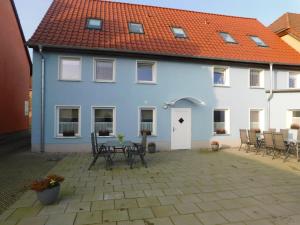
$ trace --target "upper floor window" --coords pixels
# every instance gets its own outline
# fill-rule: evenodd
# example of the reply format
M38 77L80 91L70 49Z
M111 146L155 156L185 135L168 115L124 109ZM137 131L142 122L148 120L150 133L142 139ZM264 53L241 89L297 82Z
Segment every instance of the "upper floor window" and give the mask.
M268 47L264 41L259 37L257 36L252 35L250 36L251 40L255 42L257 46L264 47Z
M115 116L116 118L115 108L113 107L93 107L93 121L94 131L97 136L107 137L110 136L114 136L115 134L115 129L116 125L115 124L116 121Z
M214 67L213 70L213 81L215 86L229 86L229 73L228 71L229 69L225 67Z
M94 64L94 80L98 82L114 82L115 80L115 61L112 59L95 59Z
M102 28L102 21L101 19L89 18L87 21L86 27L90 29L94 29L101 30Z
M140 108L139 112L140 114L139 132L141 136L144 132L148 135L156 135L156 110L157 109L149 107L151 108L146 107L148 108Z
M59 67L59 79L62 80L76 81L81 80L81 58L79 57L62 57L60 58Z
M224 32L221 32L219 33L225 42L230 43L237 43L235 39L228 33Z
M183 28L177 27L172 27L172 31L175 37L178 38L186 38L187 36Z
M129 23L129 32L132 33L143 34L144 32L143 25L139 23Z
M289 88L300 88L300 73L298 72L290 72L289 75Z
M57 120L57 136L60 137L73 137L80 136L80 107L76 106L59 106L56 108Z
M264 86L264 80L263 71L258 69L250 69L250 87L255 88L263 88Z
M230 132L230 117L229 110L227 109L218 109L214 110L214 115L213 113L214 119L213 118L214 123L214 134L220 135L229 134Z
M156 64L155 62L145 61L138 61L137 64L137 82L140 83L156 83Z

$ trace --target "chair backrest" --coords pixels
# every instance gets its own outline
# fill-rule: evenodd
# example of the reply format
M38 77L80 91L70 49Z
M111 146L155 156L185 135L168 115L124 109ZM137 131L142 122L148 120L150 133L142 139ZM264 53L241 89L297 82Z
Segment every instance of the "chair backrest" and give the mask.
M256 145L257 143L257 138L255 130L251 130L253 129L249 130L248 129L249 143L252 145Z
M263 132L263 134L265 143L265 147L268 148L274 148L273 134L274 133L270 131L267 131Z
M280 129L280 133L284 135L283 136L284 140L288 140L289 132L289 130L287 129Z
M276 129L274 128L270 128L269 131L275 133L276 131Z
M297 132L297 142L300 142L300 129L298 129Z
M281 150L285 150L286 148L285 142L284 141L284 137L282 133L274 133L273 136L274 141L274 145L275 149Z
M240 129L240 134L241 144L247 144L248 143L248 139L247 130L245 129Z
M97 152L96 142L94 141L96 141L95 134L93 131L91 134L91 139L92 149L92 153L94 157L96 156Z
M140 146L138 149L139 152L141 152L145 153L146 152L147 144L147 133L145 132L142 133L142 138Z

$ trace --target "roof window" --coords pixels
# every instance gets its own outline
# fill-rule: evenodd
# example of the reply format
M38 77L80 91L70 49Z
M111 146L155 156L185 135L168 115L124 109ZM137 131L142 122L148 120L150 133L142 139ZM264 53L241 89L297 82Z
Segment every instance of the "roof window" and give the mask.
M186 38L187 36L183 28L177 27L172 27L172 31L175 37L178 38Z
M94 29L101 30L102 28L102 20L100 19L89 18L87 21L86 27L89 29Z
M221 32L219 33L223 39L226 43L237 43L235 39L228 33L224 32Z

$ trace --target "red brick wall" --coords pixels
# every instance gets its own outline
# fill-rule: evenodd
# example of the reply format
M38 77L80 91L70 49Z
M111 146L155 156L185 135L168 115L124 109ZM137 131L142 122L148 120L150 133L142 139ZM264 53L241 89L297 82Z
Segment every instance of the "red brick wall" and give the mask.
M0 22L0 134L8 133L27 129L29 126L28 116L25 116L24 107L24 102L29 100L30 65L28 61L22 38L14 12L10 0L1 0L0 5L0 13L1 17Z

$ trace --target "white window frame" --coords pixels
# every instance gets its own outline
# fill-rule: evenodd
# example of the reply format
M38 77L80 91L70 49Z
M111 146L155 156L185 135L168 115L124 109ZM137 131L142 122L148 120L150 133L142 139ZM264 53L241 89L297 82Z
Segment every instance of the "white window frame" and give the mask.
M231 133L231 116L230 109L228 108L213 108L212 115L212 132L213 136L229 136ZM217 134L214 130L214 112L216 111L225 111L225 124L225 128L226 134ZM228 122L226 122L227 121L228 119Z
M141 115L141 111L144 110L153 110L153 124L151 136L157 136L157 108L154 106L142 106L138 107L138 136L141 136L140 129Z
M211 70L212 78L212 83L213 87L230 87L230 67L228 66L219 66L215 65L217 66L212 66ZM225 83L223 84L215 84L214 81L214 70L217 69L225 69Z
M251 89L264 89L265 85L264 78L265 80L265 71L263 69L251 68L250 68L248 72L249 82L248 82L250 90ZM255 70L260 71L259 74L259 79L260 85L258 86L251 86L251 70Z
M136 63L136 83L141 84L157 84L157 63L156 61L142 60L137 60ZM138 80L138 64L140 63L146 63L153 64L152 71L152 79L153 77L152 81L148 81Z
M81 81L82 79L82 57L78 56L59 56L58 59L58 80L61 81ZM61 63L63 59L78 59L80 62L80 77L77 79L62 79L61 74Z
M102 58L97 57L93 58L93 78L94 82L105 83L112 83L116 82L116 59L114 58ZM112 73L113 77L112 80L96 79L96 69L97 61L110 62L112 62L113 66L113 75Z
M261 131L261 132L265 130L265 110L262 108L250 108L249 111L249 124L248 126L250 130L251 128L251 111L258 111L259 113L259 128Z
M299 89L300 87L300 71L289 71L288 74L288 79L287 83L288 81L287 87L288 85L288 89ZM296 79L296 87L290 87L289 83L290 77L291 75L295 75L297 76Z
M54 120L55 126L55 131L54 135L56 138L69 139L80 138L81 136L81 106L79 105L55 105L55 122ZM59 133L59 109L77 109L79 110L78 117L78 134L74 134L76 135L72 137L66 137Z
M96 136L101 138L110 137L116 137L116 127L117 121L116 110L116 106L97 106L93 105L92 107L91 105L91 132L95 132L94 126L95 120L95 109L112 109L113 111L113 133L111 135L107 136L99 136L98 132L96 135Z

